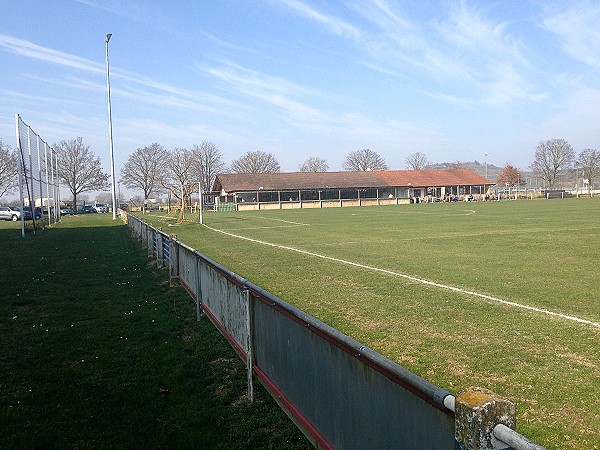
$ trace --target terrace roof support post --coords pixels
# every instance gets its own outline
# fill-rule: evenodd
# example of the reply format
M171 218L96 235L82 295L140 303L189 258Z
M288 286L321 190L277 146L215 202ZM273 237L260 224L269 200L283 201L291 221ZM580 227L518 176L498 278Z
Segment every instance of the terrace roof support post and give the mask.
M455 401L455 430L456 448L462 450L493 450L510 448L508 444L498 440L494 435L494 429L499 423L514 430L516 426L516 409L513 403L484 388L470 387L459 392Z

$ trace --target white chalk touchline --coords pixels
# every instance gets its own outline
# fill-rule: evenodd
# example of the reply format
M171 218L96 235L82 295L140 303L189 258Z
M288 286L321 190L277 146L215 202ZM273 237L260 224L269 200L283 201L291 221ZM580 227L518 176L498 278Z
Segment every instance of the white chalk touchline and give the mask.
M204 224L205 227L213 231L237 238L264 245L291 251L352 266L407 279L416 282L431 286L477 297L502 304L536 312L600 328L600 323L572 316L559 313L541 308L525 305L491 296L435 282L388 270L328 256L315 253L304 250L263 241L242 236L214 228Z

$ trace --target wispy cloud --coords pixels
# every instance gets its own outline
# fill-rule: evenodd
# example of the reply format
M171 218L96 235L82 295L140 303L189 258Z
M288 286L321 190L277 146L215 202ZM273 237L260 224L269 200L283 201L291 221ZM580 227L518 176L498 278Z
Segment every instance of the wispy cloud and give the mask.
M377 120L358 113L345 111L341 108L342 112L333 105L329 110L306 102L307 97L319 97L320 93L311 90L282 78L269 76L237 65L230 65L226 67L202 69L225 84L228 90L261 102L267 107L273 107L282 112L279 116L295 129L305 131L309 130L314 133L335 140L342 147L362 142L382 142L389 148L404 144L413 146L436 141L435 133L430 126L422 127L407 121L385 119ZM418 136L418 139L407 142L407 136Z
M298 0L279 0L300 15L317 21L333 34L350 39L364 54L367 60L360 63L380 72L416 77L428 76L432 86L438 86L442 92L431 92L439 98L454 98L467 95L471 98L461 103L467 104L474 100L498 106L514 102L536 102L545 96L536 89L535 68L524 55L522 42L510 35L509 24L496 19L486 17L484 11L478 10L464 1L451 5L447 10L440 10L437 17L426 21L414 19L404 13L399 5L383 0L361 0L350 3L351 10L372 27L362 28L328 15ZM344 23L344 29L352 29L353 33L341 33L331 23ZM464 89L465 82L472 89Z
M542 21L542 26L549 32L558 36L561 40L562 49L573 58L597 70L600 69L600 31L598 27L600 20L600 4L593 2L586 5L582 4L573 5L565 2L566 8L557 10L552 8L547 9Z
M256 91L261 91L275 93L287 93L293 95L315 95L315 92L283 78L263 74L234 63L229 62L221 67L204 68L197 64L198 70L211 75L247 93L252 93Z
M244 105L212 94L187 90L143 76L113 68L111 68L111 78L120 80L119 84L113 82L111 88L113 95L129 98L139 102L191 110L206 111L220 115L225 114L229 111L239 111L245 109ZM106 66L103 64L73 55L37 45L31 42L0 34L0 49L25 57L105 76ZM99 92L105 90L106 86L103 82L75 77L64 76L60 78L43 78L44 83L58 85L72 89L82 89Z
M319 23L327 28L331 33L345 37L349 37L355 39L361 39L361 31L356 27L337 17L320 12L303 2L298 0L279 0L280 3L285 5L289 8L293 10L298 14Z
M100 73L104 73L106 69L104 65L90 60L55 50L40 46L31 42L23 40L10 36L0 34L0 47L6 51L18 55L43 61L50 63L57 64L91 72Z

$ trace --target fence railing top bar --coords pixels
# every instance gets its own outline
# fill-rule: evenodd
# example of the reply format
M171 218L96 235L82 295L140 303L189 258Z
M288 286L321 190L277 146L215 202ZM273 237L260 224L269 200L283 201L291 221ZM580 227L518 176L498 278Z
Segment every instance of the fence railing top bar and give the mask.
M196 250L182 242L176 238L169 238L175 242L177 242L177 244L192 253L198 253L197 250Z
M492 431L495 438L510 446L513 450L546 450L546 448L528 439L514 430L503 424L497 424Z
M242 288L248 288L248 284L252 284L249 281L239 275L207 257L196 250L192 249L193 252L207 264L219 272L224 276L237 285Z

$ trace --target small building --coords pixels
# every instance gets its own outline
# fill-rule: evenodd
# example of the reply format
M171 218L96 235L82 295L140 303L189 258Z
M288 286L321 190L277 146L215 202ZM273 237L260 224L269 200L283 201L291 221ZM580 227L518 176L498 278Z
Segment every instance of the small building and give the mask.
M406 170L349 172L314 172L231 174L227 173L216 175L213 191L216 196L216 210L249 210L311 208L405 204L413 202L476 199L481 198L494 183L468 169L453 169L449 170Z

